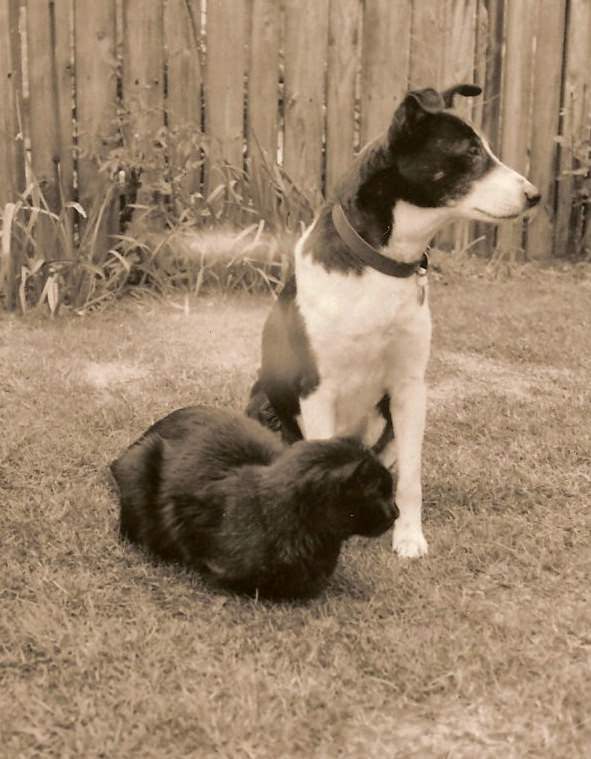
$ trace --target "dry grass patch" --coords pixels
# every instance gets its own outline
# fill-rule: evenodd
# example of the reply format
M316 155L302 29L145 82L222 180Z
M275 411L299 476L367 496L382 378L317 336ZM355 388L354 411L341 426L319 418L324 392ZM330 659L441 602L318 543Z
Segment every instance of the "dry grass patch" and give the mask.
M141 553L120 545L116 537L116 506L104 466L151 422L173 408L197 402L242 408L257 367L260 331L270 301L206 296L190 300L126 302L101 314L45 321L4 318L0 323L0 493L3 519L0 528L0 754L7 757L257 757L345 757L379 759L386 757L584 757L591 742L591 611L586 597L591 574L589 328L588 290L569 275L529 272L525 290L522 278L501 281L475 276L442 276L432 289L435 330L431 370L431 417L425 445L425 518L432 553L424 560L403 563L390 553L389 536L374 542L351 540L329 590L313 603L272 605L207 592L197 576L147 561Z

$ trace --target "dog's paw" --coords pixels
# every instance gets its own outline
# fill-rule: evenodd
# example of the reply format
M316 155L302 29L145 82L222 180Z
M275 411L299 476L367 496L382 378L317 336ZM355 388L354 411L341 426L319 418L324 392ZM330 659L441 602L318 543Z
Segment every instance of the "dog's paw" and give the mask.
M396 523L394 527L392 547L395 552L402 558L417 558L427 554L428 550L428 545L420 529L397 529Z

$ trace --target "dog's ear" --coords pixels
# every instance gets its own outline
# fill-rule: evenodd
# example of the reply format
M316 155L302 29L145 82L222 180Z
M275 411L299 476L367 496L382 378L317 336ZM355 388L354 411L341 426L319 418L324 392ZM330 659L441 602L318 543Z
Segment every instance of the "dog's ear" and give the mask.
M464 97L472 97L482 94L482 89L478 85L470 84L458 84L447 89L442 93L442 97L445 104L445 108L452 108L453 106L455 94L458 94Z
M393 120L388 133L388 139L391 144L397 136L406 133L411 132L416 125L428 114L435 114L443 111L445 107L445 103L441 94L432 88L409 91L403 101L397 109L394 114Z

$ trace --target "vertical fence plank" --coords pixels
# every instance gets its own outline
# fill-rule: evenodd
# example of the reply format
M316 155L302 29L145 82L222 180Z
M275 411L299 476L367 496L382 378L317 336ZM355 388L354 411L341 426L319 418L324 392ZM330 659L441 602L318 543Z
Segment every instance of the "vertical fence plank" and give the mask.
M77 0L75 8L75 59L79 157L78 162L78 190L79 200L94 224L94 248L88 253L95 262L103 261L109 246L109 235L117 231L113 212L115 199L105 198L109 179L99 172L99 162L108 156L109 140L115 132L117 69L116 53L115 0L103 0L99 4L93 0ZM84 221L80 220L81 239L84 237Z
M198 190L200 186L200 170L187 164L196 162L198 157L189 139L191 135L201 130L202 117L201 108L201 63L200 0L168 0L165 9L165 17L164 21L167 56L167 83L166 106L168 125L173 135L169 158L171 167L171 172L175 182L179 182L184 192L189 194Z
M249 39L247 125L247 149L248 171L253 180L251 187L256 189L262 215L272 219L272 214L267 215L266 211L275 207L276 198L273 186L268 180L268 172L264 169L278 161L279 123L279 99L281 28L281 4L276 0L253 0Z
M219 169L220 160L242 169L244 160L244 79L246 63L247 19L247 8L244 0L234 0L230 3L220 0L208 0L206 21L207 39L206 83L206 128L210 142L209 147L208 193L224 178Z
M504 29L505 0L479 0L479 10L481 18L479 27L484 35L478 40L484 51L485 65L480 78L483 88L481 119L481 128L491 147L496 154L500 149L500 110L502 99L503 71L502 67L503 59ZM476 227L476 236L484 238L477 249L484 254L490 254L494 250L497 230L493 225L478 223Z
M500 150L500 142L501 126L500 121L503 81L503 49L505 4L504 0L483 0L487 16L486 61L484 84L482 116L482 129L494 151Z
M73 198L73 148L74 90L74 66L72 40L73 22L73 9L72 0L61 0L57 2L53 1L52 8L54 35L55 95L57 102L56 110L57 114L58 146L60 160L59 165L60 194L65 202Z
M427 0L413 0L410 66L410 84L413 89L428 87L433 87L437 88L443 86L444 58L446 42L445 36L447 2Z
M0 102L2 106L0 110L0 210L8 202L15 201L17 196L24 188L24 165L23 142L19 136L20 128L19 123L20 81L19 70L20 52L18 42L18 3L13 0L0 0Z
M574 213L572 206L577 187L577 183L573 175L568 173L577 168L585 132L589 125L589 110L591 103L591 83L589 62L591 58L591 0L570 0L569 21L566 37L566 64L562 107L563 113L558 180L557 213L554 252L556 256L562 256L573 250L576 242L576 232L579 225L578 214Z
M0 215L3 215L7 203L16 201L17 197L24 189L25 178L24 169L24 154L20 123L21 84L20 77L20 43L18 29L18 20L19 6L17 0L0 0L0 101L3 105L0 109ZM17 303L17 279L21 263L18 247L13 236L13 244L9 246L8 251L0 250L0 293L4 293L4 305L9 310L13 310Z
M60 211L58 178L60 157L58 101L57 97L55 71L55 42L51 3L47 0L40 0L27 4L27 35L31 164L35 179L50 210L54 212ZM46 260L57 259L61 255L56 249L57 235L53 224L47 216L41 215L38 219L36 233L37 252Z
M411 38L411 0L366 0L364 5L362 66L361 141L362 145L373 139L386 129L390 122L394 110L401 101L408 88Z
M501 138L501 154L504 161L516 171L525 174L528 168L528 152L530 133L530 113L532 86L533 45L535 25L537 0L522 0L518 3L507 3L506 49L504 67L503 104L504 126ZM501 225L497 235L497 247L501 255L512 258L522 250L523 224L519 222Z
M252 12L248 82L248 153L255 171L259 148L274 162L277 158L278 136L278 98L280 30L280 6L277 0L254 0Z
M476 0L448 0L445 5L444 32L445 36L440 84L444 87L459 83L472 82L474 78L476 26ZM439 244L455 250L463 250L468 246L473 233L474 225L467 222L457 222L441 232L439 236ZM474 98L455 97L454 108L463 118L471 118L473 112Z
M319 199L322 191L324 116L324 76L328 36L328 0L286 0L285 13L286 32L285 41L285 114L284 167L299 188L310 197Z
M445 43L441 79L442 86L448 86L458 83L470 83L474 81L476 28L476 0L447 0L445 27ZM473 106L475 101L471 98L456 97L455 108L461 115L468 118L472 116Z
M533 106L535 127L532 131L530 160L531 164L530 178L543 194L542 206L536 216L528 223L527 238L527 255L528 259L539 258L547 258L552 255L554 222L555 181L554 177L558 146L555 139L558 133L559 123L561 68L563 52L565 13L566 0L539 0L539 4L536 31L536 45L533 93Z
M326 149L326 180L327 192L331 192L339 178L350 164L353 158L355 131L356 78L360 64L361 20L361 6L359 0L331 0L329 16L327 110Z
M154 168L154 139L159 129L163 124L164 96L163 79L164 71L163 16L162 1L124 0L123 9L124 38L123 67L123 95L126 108L129 114L129 121L126 131L126 137L137 161L145 166L142 176L142 183L145 188L140 191L139 202L146 202L150 200L150 185L154 186L158 178ZM152 161L151 171L149 165Z
M486 79L488 38L489 31L488 26L489 22L487 9L484 0L476 0L475 23L475 29L474 72L474 83L480 85L484 94L474 100L472 114L472 120L477 127L481 128L483 119L485 83Z

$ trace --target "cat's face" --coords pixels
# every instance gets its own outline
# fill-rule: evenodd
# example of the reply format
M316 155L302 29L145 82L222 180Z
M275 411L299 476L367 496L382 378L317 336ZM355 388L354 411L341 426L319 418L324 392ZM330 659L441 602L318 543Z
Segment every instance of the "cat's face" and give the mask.
M335 521L343 534L372 537L379 536L391 527L398 516L398 510L393 499L393 482L391 474L377 459L373 454L366 452L360 460L353 465L345 465L342 469L342 481L339 488L339 495L330 503L331 519Z
M393 481L390 472L382 465L374 454L355 440L348 438L339 438L326 441L300 441L290 448L284 460L307 515L312 519L316 529L344 538L354 535L378 536L391 527L398 514L393 498Z

